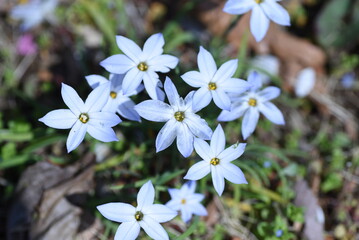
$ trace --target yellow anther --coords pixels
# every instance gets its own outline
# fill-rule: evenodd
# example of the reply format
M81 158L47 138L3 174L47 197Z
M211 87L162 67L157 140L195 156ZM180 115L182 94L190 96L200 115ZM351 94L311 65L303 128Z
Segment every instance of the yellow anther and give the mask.
M110 92L110 97L114 99L117 97L117 93L113 91Z
M257 100L253 98L251 98L248 100L248 104L253 107L255 107L257 104Z
M186 204L186 199L182 199L181 202L181 204Z
M263 0L253 0L258 4L259 4L265 1Z
M211 90L216 90L217 86L216 87L216 83L210 82L208 85L208 89Z
M137 211L135 214L135 218L137 221L141 221L143 218L143 213L141 211Z
M81 113L79 117L79 120L83 123L87 123L89 121L89 117L87 113Z
M174 116L177 121L182 122L184 120L185 116L184 112L178 111L176 112L175 112Z
M140 62L137 67L140 71L147 71L148 67L148 65L144 62Z
M210 161L210 165L211 164L215 166L219 164L220 163L220 159L216 158L212 158Z

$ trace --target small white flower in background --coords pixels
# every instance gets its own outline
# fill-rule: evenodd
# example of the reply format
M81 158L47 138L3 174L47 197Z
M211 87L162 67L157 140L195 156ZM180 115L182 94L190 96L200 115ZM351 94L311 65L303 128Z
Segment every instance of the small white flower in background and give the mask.
M305 68L298 73L295 84L294 88L295 90L296 96L302 98L302 97L306 97L312 90L315 84L316 78L316 74L314 69L312 68Z
M137 208L129 204L120 202L114 203L109 203L97 206L97 208L104 217L112 221L118 222L122 222L118 228L115 235L115 240L135 240L139 234L141 226L147 234L152 238L156 240L168 240L169 238L167 233L160 223L169 221L177 215L177 212L161 204L153 204L155 196L155 190L150 180L141 187L137 196Z
M106 103L110 90L109 84L104 84L98 87L91 92L84 103L73 88L65 84L62 84L61 94L65 103L70 109L62 109L54 110L48 113L43 117L38 120L50 127L58 129L67 129L71 128L66 144L68 152L70 152L76 148L83 140L87 131L92 137L104 142L118 141L115 133L112 127L120 123L121 119L114 113L108 112L100 112Z
M207 211L204 207L200 202L204 199L204 194L195 193L196 185L196 181L189 181L184 184L180 189L171 189L173 188L168 189L171 199L170 201L166 203L166 206L176 211L181 211L181 217L184 222L188 222L192 218L192 214L202 216L207 216Z
M181 76L186 83L193 87L200 88L195 93L193 97L193 108L196 112L207 106L211 102L212 98L218 107L230 111L231 103L229 96L226 94L229 92L241 94L250 87L246 81L232 77L236 70L238 65L238 60L230 60L224 63L218 70L215 62L211 54L201 46L197 59L199 71L191 71L186 73Z
M253 71L248 78L248 82L253 85L248 92L237 96L232 98L233 103L231 111L223 110L220 114L217 120L220 121L231 121L239 118L244 115L242 123L242 135L245 140L254 132L259 119L259 114L262 113L267 119L276 124L281 125L285 124L284 118L280 110L273 104L269 101L280 95L280 89L276 87L271 86L259 91L262 86L262 82L258 73Z
M122 86L124 74L111 74L109 80L99 75L90 75L85 77L89 85L94 89L100 85L110 82L111 87L110 88L110 93L108 96L108 100L104 107L103 106L103 111L113 112L113 113L117 112L121 116L127 119L135 121L141 121L140 117L134 109L135 103L128 97L135 95L139 92L143 90L143 84L139 85L134 91L128 94L124 95L123 93Z
M122 87L124 94L129 94L136 90L142 81L143 80L146 91L152 99L164 100L164 96L163 92L160 88L162 85L156 72L168 73L171 69L175 68L178 63L178 58L167 54L162 54L163 52L164 39L162 33L158 33L151 36L144 44L143 51L134 41L122 36L116 36L117 44L124 54L119 54L111 56L101 62L100 65L104 67L109 72L117 74L125 74Z
M45 19L51 22L55 21L54 20L54 15L53 13L58 3L58 0L32 0L27 3L18 5L13 8L10 13L12 18L18 20L22 20L22 24L21 26L22 30L26 31L38 25Z
M219 124L211 137L210 145L205 141L201 139L195 139L194 146L196 152L203 160L193 165L188 171L185 177L183 178L191 180L198 180L204 177L211 172L212 177L212 181L215 189L220 196L222 195L225 184L224 178L225 179L236 184L248 184L241 169L232 163L230 162L238 158L243 154L246 144L243 143L239 144L235 144L225 149L225 136L222 128Z
M184 100L179 96L176 88L169 77L167 77L164 84L164 88L170 105L158 100L147 100L136 105L135 109L139 114L142 117L148 120L158 122L166 122L158 134L156 140L156 151L159 152L169 147L177 136L177 148L184 157L188 157L193 151L193 142L195 137L203 139L210 139L212 132L205 120L199 117L192 108L192 100L193 92L189 93Z
M290 24L290 17L288 13L282 6L277 3L278 0L228 0L225 5L223 11L232 14L243 14L251 10L252 10L250 21L250 30L254 37L257 42L261 41L265 36L270 24L270 20L280 25L289 26Z
M252 72L257 71L260 76L261 81L262 79L262 84L268 84L270 81L270 76L276 76L280 73L279 72L280 63L278 58L272 55L261 55L254 57L250 62L250 67L251 67L248 72L249 76ZM264 73L257 70L257 69L265 71L264 72Z

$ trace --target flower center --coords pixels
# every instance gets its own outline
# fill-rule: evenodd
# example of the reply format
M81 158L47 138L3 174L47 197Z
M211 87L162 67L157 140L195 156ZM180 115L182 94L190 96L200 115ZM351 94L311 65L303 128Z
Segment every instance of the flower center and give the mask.
M141 211L137 211L134 216L136 220L137 221L141 221L143 218L143 213Z
M183 205L186 204L186 199L182 199L181 201L181 205L182 203Z
M208 89L211 90L216 90L217 86L216 87L216 83L210 82L208 85Z
M148 65L144 62L140 62L137 67L140 71L147 71L148 67Z
M178 111L176 112L175 112L174 116L177 121L182 122L184 120L185 116L184 112Z
M253 0L258 4L259 4L265 1L263 0Z
M212 158L210 161L210 165L211 164L215 166L219 164L220 163L220 159L216 158Z
M110 97L114 99L117 97L117 93L113 91L110 92Z
M257 106L257 100L253 98L251 98L248 100L248 104L253 107Z
M87 123L89 121L89 117L87 113L81 113L79 117L79 120L83 123Z

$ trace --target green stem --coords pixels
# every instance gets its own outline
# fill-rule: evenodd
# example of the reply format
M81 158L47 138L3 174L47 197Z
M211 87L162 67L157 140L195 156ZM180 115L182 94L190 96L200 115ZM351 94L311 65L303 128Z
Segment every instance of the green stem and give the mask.
M193 218L195 219L194 220L190 227L181 235L174 240L183 240L190 236L195 230L196 229L199 222L199 217L197 216Z

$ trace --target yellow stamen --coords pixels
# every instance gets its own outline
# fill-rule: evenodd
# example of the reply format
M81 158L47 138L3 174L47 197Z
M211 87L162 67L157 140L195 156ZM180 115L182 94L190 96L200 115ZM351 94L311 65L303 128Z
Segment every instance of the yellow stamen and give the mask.
M257 100L253 98L251 98L248 100L248 104L253 107L255 107L257 104Z
M148 67L148 65L144 62L140 62L137 67L140 71L147 71Z
M210 161L210 165L211 164L215 166L219 164L220 163L220 159L216 158L212 158Z
M117 93L113 91L110 92L110 97L114 99L117 97Z
M174 116L177 121L182 122L184 120L185 116L184 112L178 111L176 112L175 112Z
M210 82L208 85L208 89L211 90L216 90L217 86L216 87L216 83Z
M259 4L265 1L263 0L253 0L258 4Z
M79 120L83 123L87 123L89 121L89 117L87 113L81 113L79 117Z
M141 211L137 211L135 214L135 217L136 221L141 221L143 218L143 213Z
M186 204L186 199L182 199L181 202L181 204Z

